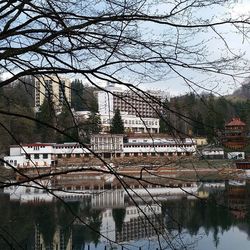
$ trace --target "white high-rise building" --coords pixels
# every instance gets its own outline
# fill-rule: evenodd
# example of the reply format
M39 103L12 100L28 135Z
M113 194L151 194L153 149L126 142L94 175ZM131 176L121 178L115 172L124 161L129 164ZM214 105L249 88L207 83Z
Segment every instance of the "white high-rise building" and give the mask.
M121 113L125 113L129 115L134 115L138 117L149 118L158 118L159 116L158 114L161 110L161 103L169 96L165 92L161 91L152 91L138 92L130 90L124 90L111 84L108 84L103 91L98 91L97 94L99 111L100 115L108 115L113 116L116 109L119 109Z
M50 75L52 76L41 76L35 79L35 107L37 111L39 108L43 103L45 98L50 98L53 103L54 107L56 111L60 111L62 107L63 103L65 99L71 104L71 83L69 79L67 78L58 77L54 75Z
M119 109L121 114L121 117L124 123L125 130L128 132L144 133L148 132L153 133L159 133L159 115L162 109L161 103L168 97L167 93L160 91L145 91L145 93L132 91L133 90L124 90L121 88L117 87L112 84L108 84L103 91L97 91L98 107L103 128L104 131L109 131L110 127L111 121L116 110Z

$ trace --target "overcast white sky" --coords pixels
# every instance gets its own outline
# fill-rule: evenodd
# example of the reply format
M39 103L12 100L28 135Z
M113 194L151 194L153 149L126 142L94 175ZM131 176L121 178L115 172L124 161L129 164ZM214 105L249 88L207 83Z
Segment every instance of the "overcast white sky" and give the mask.
M204 87L204 88L211 89L222 94L232 93L235 88L239 87L240 83L239 82L235 83L232 79L226 77L221 80L210 78L208 76L204 76L200 74L190 74L189 77ZM163 90L168 92L172 95L177 95L194 90L190 88L174 75L170 75L166 80L154 82L153 81L149 81L145 84L139 86L145 89ZM220 29L220 32L224 33L227 38L228 44L233 51L239 50L245 53L245 58L250 60L250 45L248 40L239 35L236 35L230 31L226 25L225 27ZM237 16L246 17L250 17L250 0L237 0L235 4L234 8L230 10L231 17L239 17ZM210 16L221 13L223 17L225 9L219 8L221 9L208 9L207 13L202 13L203 17ZM217 54L220 50L220 45L216 41L212 41L209 48L211 54ZM2 76L4 78L8 78L10 74L5 72ZM193 86L196 91L200 92L203 90Z
M203 86L208 89L213 89L214 91L224 95L232 93L235 89L239 87L242 82L244 82L244 79L234 82L230 77L224 77L220 80L211 78L210 80L207 76L193 74L192 79ZM225 27L219 28L219 31L224 34L227 39L227 43L232 51L245 53L245 59L249 60L250 64L250 46L249 41L247 38L235 33L230 30L228 26L223 26ZM208 9L207 13L202 13L203 17L208 16L208 17L219 14L224 15L225 11L230 14L232 18L239 18L237 17L246 18L250 18L250 0L236 0L233 8L229 11L222 8L218 9ZM148 83L146 87L165 90L169 91L171 95L176 95L183 94L186 92L194 91L184 83L178 78L174 78L167 81L163 81L156 83ZM220 50L220 42L215 40L216 41L212 41L209 48L212 54L217 54ZM203 89L196 88L194 85L194 89L199 92Z

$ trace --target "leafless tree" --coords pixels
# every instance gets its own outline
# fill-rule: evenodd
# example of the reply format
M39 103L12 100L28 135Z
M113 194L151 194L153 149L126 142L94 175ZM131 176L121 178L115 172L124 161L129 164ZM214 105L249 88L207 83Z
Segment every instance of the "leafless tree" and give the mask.
M161 103L145 91L144 84L151 83L164 82L174 84L178 82L187 86L192 91L198 94L203 90L213 93L219 93L221 83L226 82L233 84L241 82L243 78L249 74L249 64L240 49L236 49L231 46L232 33L241 38L243 42L247 43L249 34L249 17L233 15L232 9L236 1L212 0L171 0L167 1L127 0L95 0L91 1L73 0L59 0L24 1L13 0L9 1L0 1L0 71L3 75L0 85L2 89L25 77L34 77L55 75L59 78L63 75L73 78L79 77L86 83L102 90L102 84L107 82L128 88L141 96L153 107L157 102L168 112L173 113L186 122L191 123L193 118L171 109L168 105ZM102 170L91 169L94 171L112 174L124 189L128 189L126 178L139 182L142 186L148 183L155 184L151 179L144 179L143 175L135 177L118 174L106 160L99 157L97 153L91 152L99 159L99 163L106 165L108 169ZM39 123L72 139L70 135L53 124L49 124L39 121L32 116L0 108L1 117L16 117ZM55 173L45 173L27 178L24 173L19 173L25 180L14 183L22 185L32 180L42 188L46 188L38 182L40 179L76 171L91 171L84 167L76 170L65 170ZM21 143L11 133L5 125L1 123L1 127L6 130L17 144ZM175 249L170 239L165 239L170 247ZM172 124L168 124L174 132L179 130ZM80 139L81 147L88 147ZM23 84L27 86L27 81L21 80ZM160 110L154 110L161 116ZM14 185L4 183L3 186ZM70 103L66 105L70 110ZM144 169L140 173L149 171ZM48 188L48 192L54 192Z

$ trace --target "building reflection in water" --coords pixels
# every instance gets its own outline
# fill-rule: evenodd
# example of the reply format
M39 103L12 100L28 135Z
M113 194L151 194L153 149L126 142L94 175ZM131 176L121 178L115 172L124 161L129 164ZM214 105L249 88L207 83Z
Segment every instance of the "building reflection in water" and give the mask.
M247 221L250 202L250 183L248 182L239 185L228 182L224 189L214 190L208 196L206 201L183 198L173 199L169 198L156 204L151 199L146 206L141 200L136 207L133 202L124 197L124 191L120 190L110 191L94 194L83 200L76 202L72 202L65 204L58 202L39 204L21 204L17 202L10 202L7 196L1 197L0 206L0 232L11 245L13 245L13 249L20 249L19 245L28 250L73 250L88 249L87 246L91 244L91 250L95 248L95 245L104 246L111 244L109 240L123 244L134 241L137 242L150 239L157 240L157 235L165 235L177 231L183 233L183 230L192 235L198 235L200 228L206 228L206 230L215 232L217 229L226 230L235 225L239 226L244 224L244 231L250 230L250 223ZM2 239L0 239L0 249L9 249L8 244ZM74 213L69 212L68 205ZM217 204L223 204L223 206L217 206ZM86 225L91 225L91 229ZM92 229L99 233L94 233ZM79 216L78 220L75 215ZM97 248L101 250L105 248Z
M237 219L243 219L247 216L250 205L250 182L248 181L229 181L226 186L226 191L227 205L229 208L232 215Z
M121 209L106 209L102 214L102 220L101 233L106 237L101 237L101 241L108 243L106 238L107 238L120 243L125 242L137 240L147 238L154 236L158 234L163 234L164 229L161 206L154 204L153 205L147 206L148 205L131 206Z
M124 190L108 190L94 194L92 194L91 199L91 207L94 208L98 208L117 207L124 207Z
M72 250L72 230L69 230L68 232L64 230L59 227L56 227L56 229L52 237L52 241L48 242L46 242L46 238L45 238L43 233L39 230L39 225L36 225L35 228L35 235L34 250Z

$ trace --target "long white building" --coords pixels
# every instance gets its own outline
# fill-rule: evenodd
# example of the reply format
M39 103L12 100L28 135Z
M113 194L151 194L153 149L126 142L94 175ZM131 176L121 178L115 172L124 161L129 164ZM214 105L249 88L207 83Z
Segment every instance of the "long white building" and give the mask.
M195 155L196 153L197 146L195 141L189 138L182 139L172 138L163 137L159 135L151 135L151 138L148 134L147 136L138 134L138 135L134 134L127 138L127 142L124 145L123 152L124 156L135 156L133 157L142 156L155 156L159 155L162 156L186 156Z
M124 128L127 133L148 133L146 132L153 133L159 133L159 119L150 117L138 117L134 115L129 115L123 112L120 114L124 124ZM110 129L112 118L110 115L102 115L100 116L103 129L103 131L107 131L106 132L110 131Z
M83 147L78 143L65 143L61 144L51 143L38 143L18 145L14 145L10 147L10 155L5 157L4 158L6 167L10 165L14 167L24 168L41 167L48 167L56 165L59 159L61 160L65 159L74 161L74 158L83 158L96 157L95 153L104 158L120 157L157 156L190 156L196 154L196 142L191 139L180 139L168 138L158 135L152 136L139 134L130 136L105 134L92 135L91 144L88 149Z
M31 144L14 145L10 146L10 155L5 157L4 158L4 162L5 161L14 167L26 168L39 167L48 167L52 166L56 164L56 162L59 158L80 157L88 156L91 152L87 149L82 147L77 143L66 143L62 144L50 143L35 143ZM8 167L8 164L5 163L5 166Z

